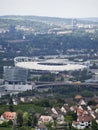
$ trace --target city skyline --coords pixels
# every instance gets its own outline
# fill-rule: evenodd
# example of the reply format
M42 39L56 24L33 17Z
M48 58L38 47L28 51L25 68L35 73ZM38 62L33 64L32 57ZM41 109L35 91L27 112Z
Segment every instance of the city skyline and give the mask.
M28 15L45 16L54 17L71 18L77 18L94 17L98 17L97 8L98 4L98 0L67 0L40 0L42 1L36 0L20 0L22 1L16 0L0 0L0 15Z

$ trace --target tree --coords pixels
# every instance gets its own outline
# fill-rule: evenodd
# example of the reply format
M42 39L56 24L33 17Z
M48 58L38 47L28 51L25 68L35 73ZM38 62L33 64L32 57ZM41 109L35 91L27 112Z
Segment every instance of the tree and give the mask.
M38 122L38 120L36 116L35 114L33 117L33 122L32 123L34 124L32 124L34 128L37 124Z
M66 119L67 116L70 117L71 120L75 120L76 122L77 118L77 114L71 111L67 112L67 113L65 117Z
M71 130L79 130L77 128L71 127Z
M29 118L28 112L24 112L23 117L23 125L27 126L28 124L28 116Z
M96 106L97 104L95 101L91 100L90 100L87 105L92 105Z
M5 121L4 120L2 124L0 124L1 127L8 127L8 123Z
M72 123L73 119L72 116L68 115L65 116L65 121L69 123Z
M92 130L98 130L98 123L97 125L96 120L93 120L92 123Z
M33 122L33 117L35 113L34 110L32 110L32 109L28 111L28 126L32 126Z
M43 107L50 107L50 103L48 99L44 99L40 101L40 105Z
M23 126L18 129L19 130L27 130L29 129L25 126Z
M17 113L17 124L20 128L23 124L23 113L20 109Z
M67 123L68 128L71 130L72 123L73 119L72 115L68 115L68 114L65 116L65 120Z
M32 124L32 117L29 113L28 120L28 126L31 126Z
M12 120L9 120L8 122L8 126L12 126L13 124Z
M12 96L11 98L10 96L9 103L9 104L13 104Z
M13 124L12 129L13 130L17 130L16 124Z
M9 109L12 113L14 110L12 97L10 97L9 102Z
M12 104L9 105L9 109L12 113L14 110L14 108Z
M45 126L49 129L47 130L52 130L52 127L53 123L51 122L47 122L46 124L45 122Z

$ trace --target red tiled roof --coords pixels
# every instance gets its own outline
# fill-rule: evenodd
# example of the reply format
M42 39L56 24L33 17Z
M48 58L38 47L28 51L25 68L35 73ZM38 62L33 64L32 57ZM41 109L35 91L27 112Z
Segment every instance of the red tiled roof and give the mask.
M92 121L92 117L89 115L79 115L78 118L79 123L80 122L84 121L82 122L87 122Z
M16 115L16 112L4 112L3 115L4 118L8 120L13 120Z
M77 95L76 94L75 99L82 99L82 96L81 95Z

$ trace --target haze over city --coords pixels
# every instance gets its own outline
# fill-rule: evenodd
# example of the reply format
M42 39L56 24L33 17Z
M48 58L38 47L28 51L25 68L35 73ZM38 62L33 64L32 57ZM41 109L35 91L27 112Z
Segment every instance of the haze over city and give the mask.
M45 16L56 17L71 18L76 17L74 18L87 17L98 17L97 9L98 5L98 0L0 0L0 15L30 15Z
M0 130L98 130L98 11L98 0L0 0Z

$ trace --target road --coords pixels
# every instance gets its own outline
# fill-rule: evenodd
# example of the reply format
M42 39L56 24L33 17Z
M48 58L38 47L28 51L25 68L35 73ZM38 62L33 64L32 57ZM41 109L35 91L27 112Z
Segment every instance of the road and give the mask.
M55 86L53 87L58 86L71 86L76 87L74 86L87 87L92 87L98 89L98 83L84 83L74 82L70 83L64 82L54 82L48 83L50 82L46 83L42 82L44 83L36 83L36 86L35 84L34 89L44 88L48 87L52 87Z

